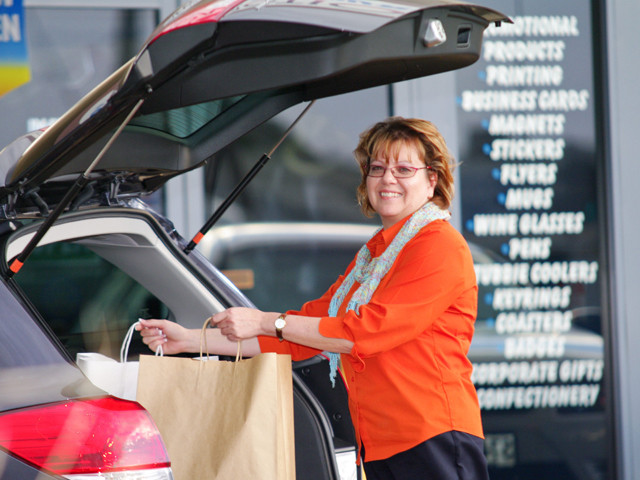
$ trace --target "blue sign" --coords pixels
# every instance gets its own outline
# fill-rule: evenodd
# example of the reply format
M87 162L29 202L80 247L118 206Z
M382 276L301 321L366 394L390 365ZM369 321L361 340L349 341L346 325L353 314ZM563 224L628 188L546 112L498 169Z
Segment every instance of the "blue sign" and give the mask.
M0 0L0 96L29 81L30 77L25 31L24 12L22 0Z

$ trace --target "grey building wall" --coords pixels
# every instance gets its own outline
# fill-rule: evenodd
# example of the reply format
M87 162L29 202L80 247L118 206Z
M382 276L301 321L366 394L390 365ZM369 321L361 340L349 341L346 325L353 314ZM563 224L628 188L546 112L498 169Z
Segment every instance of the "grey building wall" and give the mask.
M640 234L640 215L637 208L640 203L640 138L639 129L640 93L638 89L640 76L640 58L638 54L637 21L640 16L640 3L635 0L608 0L606 4L608 101L609 111L608 129L611 155L609 212L610 210L611 312L613 338L611 343L614 373L615 401L614 405L617 430L618 479L631 480L640 478L640 384L636 366L640 364L640 323L639 319L640 305L640 249L637 244Z

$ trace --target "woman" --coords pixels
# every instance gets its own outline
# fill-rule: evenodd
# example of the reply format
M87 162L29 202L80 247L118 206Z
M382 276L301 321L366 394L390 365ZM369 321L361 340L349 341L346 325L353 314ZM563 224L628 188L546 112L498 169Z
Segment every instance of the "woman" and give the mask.
M442 136L429 121L396 117L380 122L362 134L355 152L363 177L356 193L365 215L378 214L383 228L363 247L349 267L324 296L286 314L235 307L213 315L212 322L219 328L207 330L209 350L219 354L235 354L236 341L243 341L243 352L249 356L268 351L291 354L295 361L325 351L341 353L343 374L348 386L350 410L367 479L483 480L488 478L478 400L470 379L472 367L467 357L477 309L477 288L471 254L462 236L447 222L453 191L452 160ZM162 343L166 354L200 351L199 331L185 329L171 322L142 321L144 341L153 349ZM337 354L331 354L332 382L337 368Z

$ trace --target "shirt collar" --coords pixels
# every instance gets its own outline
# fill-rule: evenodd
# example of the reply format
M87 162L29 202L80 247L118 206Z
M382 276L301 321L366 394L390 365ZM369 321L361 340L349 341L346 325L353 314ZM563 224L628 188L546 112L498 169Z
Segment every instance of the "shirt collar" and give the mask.
M367 246L373 259L383 253L386 248L387 248L404 225L411 217L411 215L409 215L398 222L388 229L382 229L367 242Z

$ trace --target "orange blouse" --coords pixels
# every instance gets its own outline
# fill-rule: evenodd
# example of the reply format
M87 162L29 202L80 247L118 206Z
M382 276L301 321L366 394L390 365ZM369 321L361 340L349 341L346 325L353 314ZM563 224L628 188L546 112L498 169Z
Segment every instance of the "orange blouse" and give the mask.
M380 460L409 449L439 434L454 430L483 437L479 404L471 378L472 366L467 356L473 333L477 307L477 287L472 257L465 239L446 220L436 220L426 226L407 243L367 304L361 305L359 314L344 311L352 294L358 286L357 282L347 296L336 318L326 316L333 295L355 263L351 263L347 270L321 298L307 303L300 310L287 313L321 318L320 333L327 337L348 339L355 343L352 352L341 356L343 370L349 393L349 406L357 438L365 448L367 461ZM269 337L259 337L261 350L291 354L295 361L319 354L318 350ZM380 232L367 243L372 257L379 256L391 242L408 217L391 228Z

